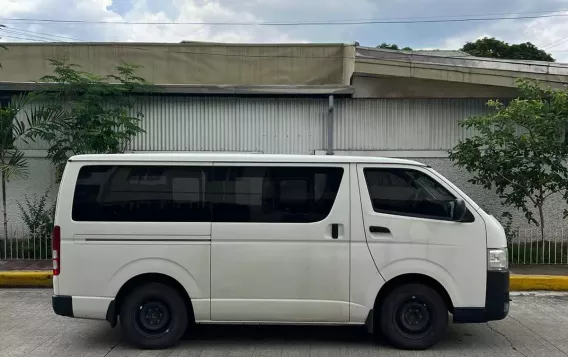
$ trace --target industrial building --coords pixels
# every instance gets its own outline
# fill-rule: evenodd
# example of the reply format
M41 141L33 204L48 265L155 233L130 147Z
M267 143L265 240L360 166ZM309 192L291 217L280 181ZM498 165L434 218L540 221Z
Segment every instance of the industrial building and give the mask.
M516 97L515 80L520 77L535 78L558 89L568 82L568 65L544 62L500 60L473 57L458 51L396 51L361 47L354 44L226 44L185 42L178 44L123 43L12 43L0 58L0 100L8 100L13 93L36 90L44 85L35 81L52 71L48 59L62 59L81 66L83 70L100 75L110 74L115 67L124 62L141 66L137 74L160 88L157 94L137 103L138 108L144 115L141 125L146 132L133 139L129 151L216 151L303 154L371 155L409 158L428 163L461 187L484 208L497 215L501 210L498 198L493 194L468 183L468 173L457 170L447 158L447 152L460 140L472 134L458 127L458 121L466 117L486 112L485 102L489 99L510 99ZM17 222L17 203L24 194L43 193L48 186L56 191L54 167L45 159L47 148L44 143L20 144L30 161L29 178L10 181L8 188L10 222ZM549 226L563 227L562 210L555 208L555 197L547 208ZM519 226L526 224L518 215L515 224Z

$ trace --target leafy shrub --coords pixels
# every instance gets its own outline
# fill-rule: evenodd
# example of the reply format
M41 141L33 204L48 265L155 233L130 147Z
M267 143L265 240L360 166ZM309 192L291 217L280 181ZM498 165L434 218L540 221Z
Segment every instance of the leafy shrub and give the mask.
M18 203L20 210L22 219L25 224L28 231L28 239L17 244L22 244L22 249L34 252L38 255L40 249L45 251L45 247L51 247L51 235L54 223L55 205L49 203L49 190L40 196L35 195L30 198L26 195L24 197L24 204ZM49 250L48 254L51 254L50 248Z
M518 236L518 228L513 228L512 221L512 215L510 212L506 211L501 214L501 218L497 220L499 220L504 229L508 243L512 242L514 238Z

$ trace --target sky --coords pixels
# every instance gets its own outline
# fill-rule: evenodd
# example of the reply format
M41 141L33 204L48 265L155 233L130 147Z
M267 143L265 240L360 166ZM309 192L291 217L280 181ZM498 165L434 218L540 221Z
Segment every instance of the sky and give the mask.
M332 42L352 43L356 41L365 46L375 46L384 42L420 49L457 49L465 43L485 36L494 37L511 43L530 42L549 51L558 62L568 62L568 0L300 0L0 0L0 25L7 26L0 29L1 41L57 40L94 41L177 42L185 40L190 41L274 43L293 42ZM373 24L341 26L221 26L202 23L221 22L293 22L382 19L417 19L457 17L497 14L508 16L521 13L528 15L559 10L567 10L556 14L565 16L519 20L502 20L487 22L460 22L405 24ZM43 23L9 20L14 18L29 19L146 22L191 22L199 24L181 25Z

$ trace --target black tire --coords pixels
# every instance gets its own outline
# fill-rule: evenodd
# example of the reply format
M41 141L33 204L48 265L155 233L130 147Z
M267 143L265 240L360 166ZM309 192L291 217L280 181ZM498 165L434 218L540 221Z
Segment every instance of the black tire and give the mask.
M137 347L147 349L158 349L167 348L175 345L187 329L188 323L188 313L186 305L178 292L174 289L166 285L158 283L149 283L133 290L125 299L120 308L120 321L123 336L127 342Z
M425 285L415 283L402 285L396 288L384 299L376 317L380 331L389 342L397 348L411 350L422 350L430 348L443 338L448 324L448 308L440 294L430 287Z

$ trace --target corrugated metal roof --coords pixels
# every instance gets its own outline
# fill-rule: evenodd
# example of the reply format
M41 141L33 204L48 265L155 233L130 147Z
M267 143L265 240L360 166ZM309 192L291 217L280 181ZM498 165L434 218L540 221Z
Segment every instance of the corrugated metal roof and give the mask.
M366 47L356 47L356 59L367 59L388 60L410 62L436 64L497 70L523 72L541 74L547 74L568 75L568 64L552 62L502 59L487 58L465 55L462 53L456 56L451 56L444 54L435 54L426 52L422 53L418 51L394 51L390 50Z

